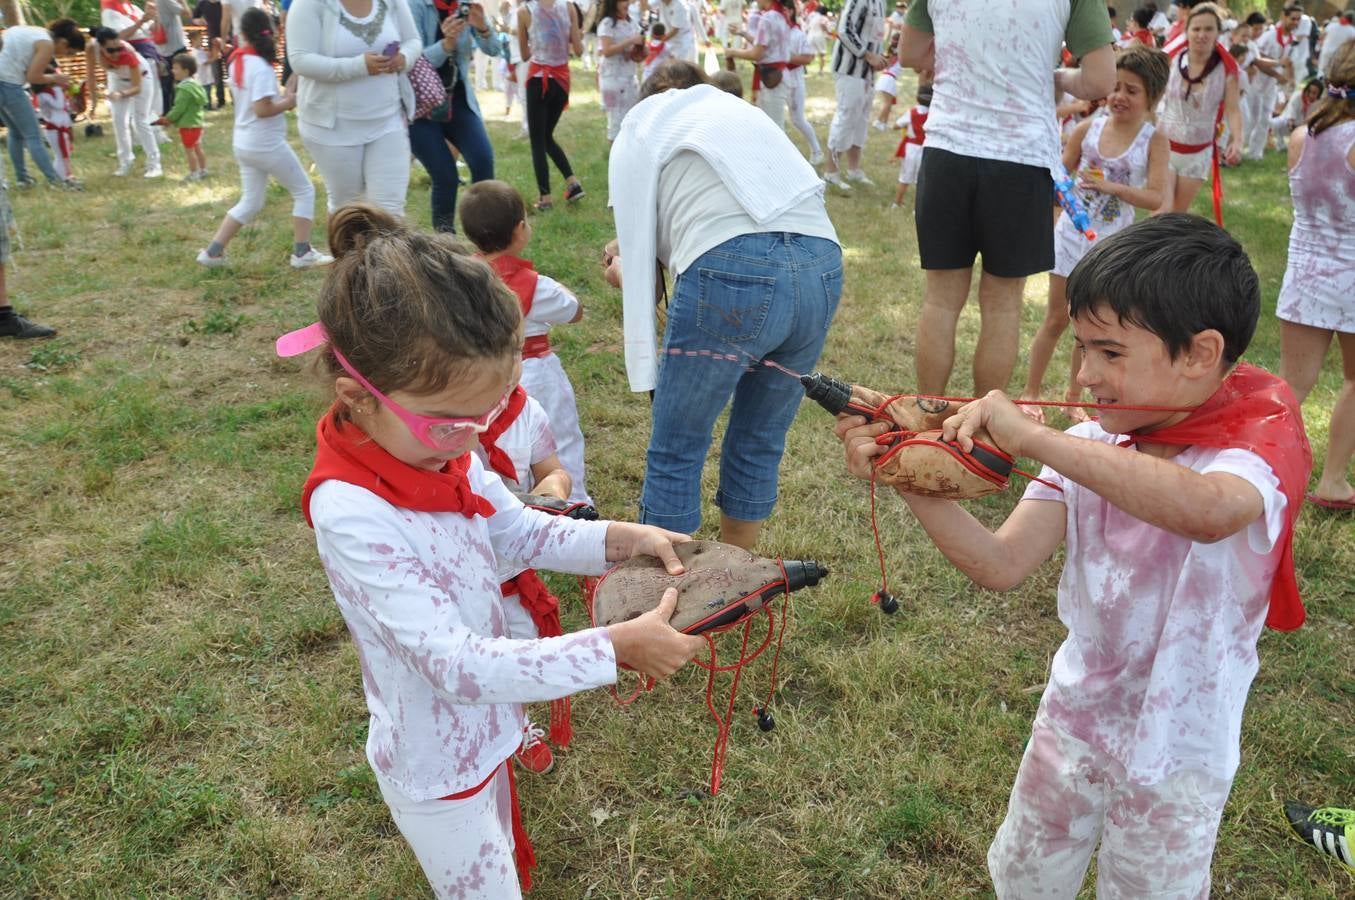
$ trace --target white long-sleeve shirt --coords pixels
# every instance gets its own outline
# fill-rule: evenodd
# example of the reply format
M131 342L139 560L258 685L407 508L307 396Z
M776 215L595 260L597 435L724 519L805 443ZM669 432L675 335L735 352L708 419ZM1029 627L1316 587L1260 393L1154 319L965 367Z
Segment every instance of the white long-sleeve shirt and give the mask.
M642 100L627 114L609 158L609 202L613 209L622 263L625 360L631 391L648 391L656 385L657 373L655 286L660 180L664 167L683 150L698 153L719 177L722 187L752 221L744 233L799 229L774 227L779 219L812 197L822 198L823 182L786 135L763 111L708 84L667 91Z
M574 574L598 574L604 570L606 522L579 522L524 509L498 479L473 458L468 474L473 490L494 504L497 513L487 519L452 513L428 513L399 508L363 488L336 480L325 481L311 495L310 508L319 554L339 606L358 651L370 720L366 754L379 778L416 802L443 797L481 784L521 743L524 722L521 703L551 700L616 681L615 655L606 629L597 628L536 641L507 638L496 563L502 559Z

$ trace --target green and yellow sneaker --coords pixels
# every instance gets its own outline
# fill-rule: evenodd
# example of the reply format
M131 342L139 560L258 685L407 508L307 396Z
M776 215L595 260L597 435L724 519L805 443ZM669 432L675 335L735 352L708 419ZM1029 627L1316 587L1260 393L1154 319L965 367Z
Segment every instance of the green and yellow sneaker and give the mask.
M1350 871L1355 872L1355 809L1351 809L1329 806L1314 808L1300 803L1290 802L1285 804L1284 810L1287 820L1299 838L1315 847L1320 852L1334 858Z

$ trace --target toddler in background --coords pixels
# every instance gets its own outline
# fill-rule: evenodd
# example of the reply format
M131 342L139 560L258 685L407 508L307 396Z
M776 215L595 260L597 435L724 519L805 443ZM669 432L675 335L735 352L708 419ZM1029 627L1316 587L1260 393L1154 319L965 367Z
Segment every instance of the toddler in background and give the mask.
M643 65L643 78L647 79L658 66L672 55L667 42L663 39L666 32L665 26L659 22L655 22L650 29L650 39L646 44L647 53Z
M70 101L63 86L53 83L32 86L38 119L48 144L55 169L62 179L70 179L73 174L71 162L73 118L70 109ZM60 69L54 58L47 66L45 71L49 74L59 73Z
M577 322L583 317L583 307L575 296L555 280L536 272L531 262L520 255L530 241L532 230L527 221L525 204L517 190L503 181L487 180L470 185L459 202L463 232L517 296L522 310L525 338L521 386L544 407L557 444L558 456L571 481L568 500L592 504L585 488L584 440L579 423L574 390L548 339L552 325Z
M205 154L201 146L201 138L205 120L205 110L208 105L208 97L205 88L194 79L199 69L196 59L187 53L180 53L172 58L170 65L176 85L173 105L159 122L177 127L184 148L189 169L187 181L199 180L208 176Z
M932 84L928 83L919 86L916 94L917 104L909 112L905 133L894 156L901 160L895 198L891 208L896 209L902 205L908 186L916 183L922 155L922 148L925 138L925 125L933 92ZM908 154L908 149L911 144L914 152Z
M879 112L871 126L878 131L885 131L889 129L889 122L897 97L897 85L900 69L898 63L894 62L882 70L877 77L874 88L880 103Z

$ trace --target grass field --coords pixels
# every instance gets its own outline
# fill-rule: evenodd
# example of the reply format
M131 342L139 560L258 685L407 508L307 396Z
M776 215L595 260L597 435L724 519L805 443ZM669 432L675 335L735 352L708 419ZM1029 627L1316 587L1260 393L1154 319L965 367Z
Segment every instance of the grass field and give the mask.
M23 237L9 281L20 309L62 331L52 342L0 344L0 496L6 552L0 571L0 894L16 896L424 896L428 889L379 796L362 750L367 724L358 665L297 505L325 395L296 362L273 357L274 337L312 321L320 275L287 269L289 198L274 185L265 215L230 246L231 268L207 272L192 262L237 194L228 113L212 113L206 139L212 180L185 185L179 147L166 146L167 180L113 179L112 137L75 143L86 195L33 192L11 195ZM886 619L867 600L878 584L865 487L847 477L826 415L808 406L790 431L779 507L763 538L767 553L825 561L833 577L800 597L782 660L776 731L763 735L746 711L769 682L766 661L747 670L721 794L704 797L713 730L702 700L704 673L692 668L625 710L602 691L575 700L576 742L546 779L522 779L525 815L540 859L535 897L958 897L990 893L983 857L1004 807L1052 654L1065 633L1054 612L1058 559L1005 595L978 590L942 559L899 501L883 496L881 523L901 614ZM1310 620L1300 632L1262 636L1262 664L1243 727L1243 760L1222 825L1213 871L1216 895L1251 898L1355 896L1355 879L1294 841L1279 815L1282 799L1355 803L1355 531L1351 519L1305 509L1294 546ZM556 330L555 344L577 388L589 446L590 486L604 515L632 517L642 476L649 404L624 388L619 296L604 285L596 258L610 232L603 119L589 76L581 72L559 135L590 193L580 205L534 218L536 265L575 289L589 306L583 324ZM871 135L866 168L879 186L827 200L847 256L845 293L821 365L827 371L885 389L909 389L921 282L909 209L891 211L896 136ZM1227 220L1261 271L1266 307L1249 359L1274 369L1279 352L1274 302L1283 274L1290 213L1281 157L1228 172ZM493 93L483 95L500 175L531 197L530 153ZM1304 408L1319 460L1339 376L1334 358ZM831 80L812 75L810 113L822 137L832 113ZM966 391L978 311L964 315L954 389ZM1035 276L1026 290L1027 337L1043 316L1046 280ZM1016 489L971 506L996 526L1020 496ZM416 168L408 210L426 225L428 181ZM568 628L586 624L574 585L560 578Z

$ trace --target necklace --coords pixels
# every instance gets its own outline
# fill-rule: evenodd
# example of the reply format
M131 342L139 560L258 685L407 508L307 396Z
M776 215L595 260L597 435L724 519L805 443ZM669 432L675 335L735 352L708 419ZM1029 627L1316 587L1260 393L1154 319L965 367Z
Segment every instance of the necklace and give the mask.
M350 18L345 10L340 6L339 23L352 34L371 47L378 38L383 27L388 8L386 0L376 0L376 10L368 22L364 23L357 22Z

